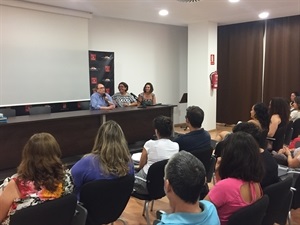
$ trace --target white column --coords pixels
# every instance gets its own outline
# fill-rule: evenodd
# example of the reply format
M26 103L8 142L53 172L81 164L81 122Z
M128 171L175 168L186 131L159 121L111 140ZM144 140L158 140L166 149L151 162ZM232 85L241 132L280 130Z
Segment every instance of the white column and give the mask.
M190 24L188 27L188 74L187 78L188 100L188 106L196 105L203 109L205 116L202 126L207 130L212 130L216 128L216 89L212 90L211 88L209 76L211 72L215 71L217 68L216 64L217 54L217 24L210 22L200 22L202 23ZM214 65L211 65L211 55L214 55Z

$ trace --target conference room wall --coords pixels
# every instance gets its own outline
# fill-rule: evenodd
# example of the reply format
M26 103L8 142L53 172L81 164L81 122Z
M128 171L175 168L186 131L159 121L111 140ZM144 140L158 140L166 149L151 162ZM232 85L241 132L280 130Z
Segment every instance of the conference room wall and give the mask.
M157 98L157 102L179 105L174 110L174 123L181 123L185 121L186 103L180 104L178 103L183 93L187 92L187 56L188 32L187 27L185 27L157 24L132 21L93 16L89 23L89 49L97 51L106 51L115 53L115 90L117 90L117 86L119 82L124 81L129 85L129 91L137 95L142 92L143 87L146 82L151 82L154 87L154 92Z

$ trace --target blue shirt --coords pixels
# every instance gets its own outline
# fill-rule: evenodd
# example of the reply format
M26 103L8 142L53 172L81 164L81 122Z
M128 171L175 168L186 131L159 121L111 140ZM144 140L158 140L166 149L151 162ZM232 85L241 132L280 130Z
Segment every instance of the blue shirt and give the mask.
M190 152L194 150L196 150L204 148L211 146L211 139L210 135L207 131L202 128L201 129L189 132L189 133L182 135L181 135L173 140L173 141L178 143L180 148L180 150L184 150Z
M79 200L79 196L80 192L82 186L86 183L91 181L103 179L113 179L118 178L117 176L104 174L102 168L100 167L100 163L98 158L97 156L93 154L89 154L80 159L71 169L71 173L73 178L74 184L75 187L74 192L78 197ZM129 174L134 174L134 166L132 162L130 162L128 166L129 168Z
M161 221L157 224L160 225L220 225L220 221L215 207L211 202L204 200L199 201L200 208L202 208L202 212L198 213L182 213L180 212L168 214L166 213L161 215Z
M92 110L100 109L100 107L106 106L110 106L109 105L105 100L104 97L103 97L97 92L96 92L91 95L91 97L90 106ZM113 102L112 99L112 98L109 94L105 93L105 95L109 102Z

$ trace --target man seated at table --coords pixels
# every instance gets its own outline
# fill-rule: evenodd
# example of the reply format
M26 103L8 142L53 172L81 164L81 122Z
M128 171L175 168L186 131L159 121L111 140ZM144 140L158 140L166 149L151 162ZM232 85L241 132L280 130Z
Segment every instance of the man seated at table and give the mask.
M98 83L96 87L97 88L96 92L91 95L90 108L93 110L108 110L113 109L115 108L115 104L113 102L112 98L109 94L105 93L105 87L102 83Z
M209 133L201 127L204 119L204 113L202 109L200 107L196 106L191 106L187 108L185 117L186 119L186 124L190 131L189 133L182 135L181 135L173 140L173 141L178 143L180 148L180 150L184 150L190 152L195 150L202 149L209 147L211 144L211 138Z
M165 170L165 180L164 189L172 211L170 214L164 213L162 214L158 225L169 224L175 225L176 224L181 225L185 224L190 225L219 225L220 223L218 215L215 207L211 202L204 200L199 200L201 190L205 182L206 176L205 169L201 161L191 154L185 151L181 151L173 156L166 165Z

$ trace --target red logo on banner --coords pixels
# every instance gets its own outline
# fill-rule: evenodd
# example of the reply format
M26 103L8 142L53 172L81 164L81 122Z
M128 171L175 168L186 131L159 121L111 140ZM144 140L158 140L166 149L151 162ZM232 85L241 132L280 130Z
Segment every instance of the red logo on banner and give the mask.
M29 112L29 109L32 107L30 105L26 105L25 108L25 112Z
M90 54L90 60L95 61L96 59L96 54Z
M91 84L97 84L97 77L91 77Z
M110 66L105 66L105 72L110 72Z
M105 91L106 89L106 93L110 94L110 88L106 88Z

